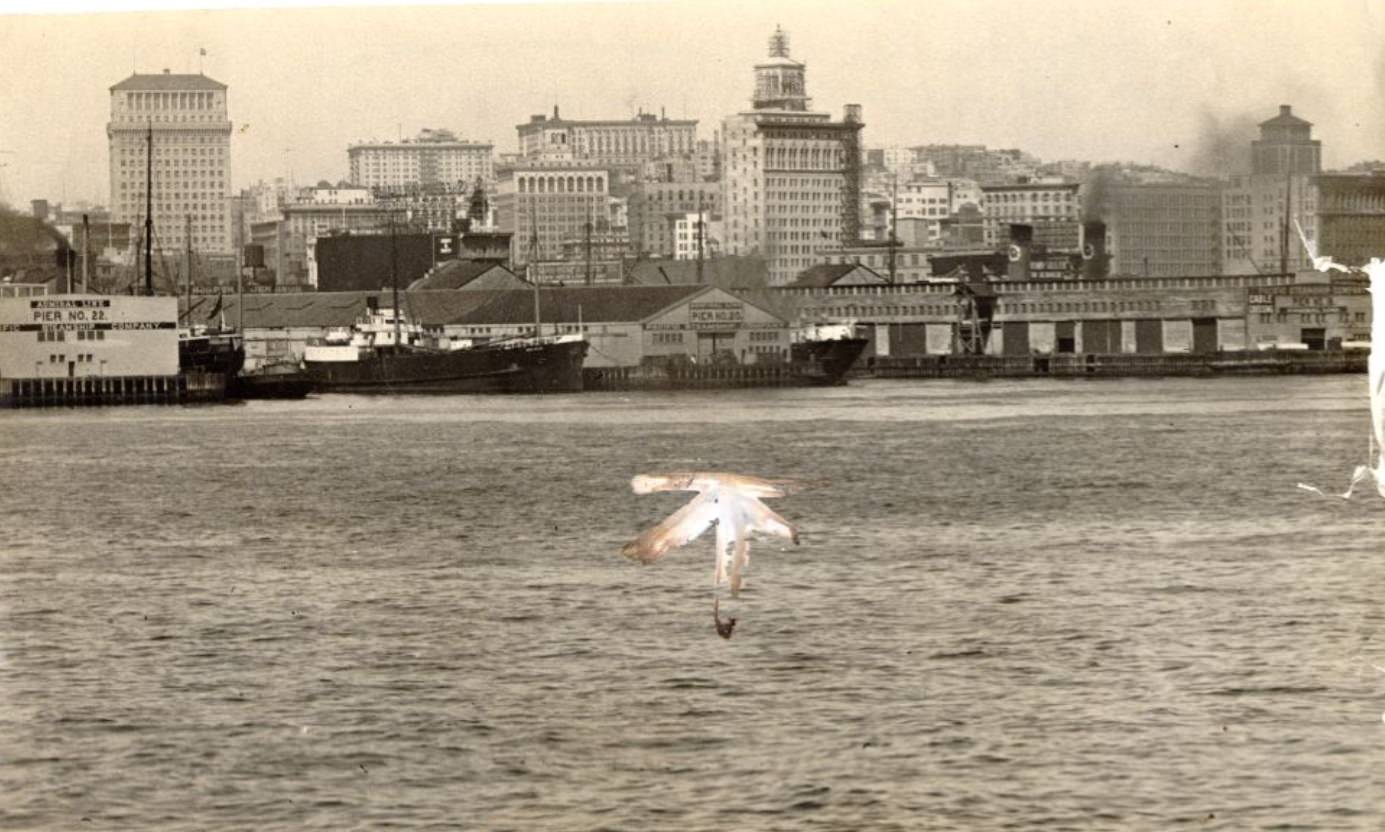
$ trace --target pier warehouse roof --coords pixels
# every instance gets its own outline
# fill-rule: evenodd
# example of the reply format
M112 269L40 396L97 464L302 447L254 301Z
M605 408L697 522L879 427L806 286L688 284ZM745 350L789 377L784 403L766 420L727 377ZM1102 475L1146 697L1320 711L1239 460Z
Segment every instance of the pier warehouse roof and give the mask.
M643 287L600 286L586 287L544 287L540 289L540 315L544 323L574 324L580 321L614 323L643 321L705 292L721 291L709 286L679 285ZM244 296L246 329L307 329L348 327L365 316L372 302L379 307L391 304L390 291L262 294ZM531 324L534 316L534 294L532 289L493 291L437 290L400 291L402 308L424 326ZM199 324L224 319L229 326L240 321L236 296L222 296L220 309L216 309L217 296L196 296L192 303L192 321Z
M703 262L702 284L719 286L725 288L763 288L769 285L767 263L762 257L751 255L711 257ZM628 282L648 286L656 286L676 284L698 284L696 260L649 259L636 262L627 271Z
M502 265L491 261L450 260L439 264L426 275L408 286L409 291L442 290L455 290L482 291L506 289L515 290L526 288L524 281Z
M791 285L797 287L822 288L832 286L884 284L886 279L867 266L854 263L842 263L840 264L819 264L802 271Z
M693 285L634 287L606 286L541 288L540 293L540 316L545 323L605 322L610 323L643 321L674 305L706 291L711 287ZM534 299L532 290L490 293L486 302L445 323L484 325L531 324L534 317Z

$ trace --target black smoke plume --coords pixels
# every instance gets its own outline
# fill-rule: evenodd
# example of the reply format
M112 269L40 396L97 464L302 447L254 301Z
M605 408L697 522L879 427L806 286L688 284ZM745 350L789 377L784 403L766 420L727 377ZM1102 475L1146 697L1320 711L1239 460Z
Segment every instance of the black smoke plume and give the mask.
M1090 168L1081 190L1083 221L1104 220L1109 210L1110 188L1120 182L1120 173L1115 167L1100 165Z
M1250 113L1231 115L1220 115L1204 109L1199 117L1199 128L1197 136L1191 147L1192 154L1187 167L1189 172L1197 175L1217 178L1250 173L1251 142L1258 137L1258 119Z

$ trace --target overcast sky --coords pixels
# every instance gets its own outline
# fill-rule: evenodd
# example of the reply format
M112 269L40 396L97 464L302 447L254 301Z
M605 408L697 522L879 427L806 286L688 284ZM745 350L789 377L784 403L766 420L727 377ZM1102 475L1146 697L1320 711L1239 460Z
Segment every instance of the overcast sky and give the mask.
M298 183L346 178L348 144L361 139L396 139L433 126L496 144L496 153L516 150L516 125L558 104L565 118L628 118L638 109L700 120L699 133L709 139L723 116L748 107L754 70L777 23L789 31L792 57L805 62L812 105L839 118L845 103L863 104L867 146L960 142L1022 148L1044 159L1130 160L1205 171L1221 141L1249 142L1257 122L1274 116L1282 102L1313 123L1328 168L1385 156L1385 3L1378 0L1232 0L1173 2L1110 0L769 2L693 0L647 3L500 3L171 11L136 2L144 11L87 14L0 14L0 152L0 198L24 207L30 198L107 201L109 87L134 72L199 72L198 48L208 50L201 71L230 87L233 187L291 174Z

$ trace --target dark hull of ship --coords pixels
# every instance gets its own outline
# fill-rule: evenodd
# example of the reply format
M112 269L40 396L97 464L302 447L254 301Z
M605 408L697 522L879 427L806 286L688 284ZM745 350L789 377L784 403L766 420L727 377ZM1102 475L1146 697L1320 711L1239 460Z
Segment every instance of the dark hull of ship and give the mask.
M807 362L819 365L825 376L835 380L828 383L836 384L845 383L846 376L856 363L870 342L866 338L843 338L801 341L792 346L791 354L794 362Z
M242 369L245 356L242 339L238 335L219 333L182 337L179 343L179 366L185 402L218 402L231 397L235 379Z
M582 391L582 365L588 348L585 341L509 345L492 345L452 351L383 351L357 361L315 361L307 364L307 371L318 391L364 393L565 393Z
M234 380L230 396L237 399L302 399L314 392L317 386L316 381L304 370L295 368L291 369L263 368L258 370L239 374Z
M812 342L816 347L801 349L796 345L791 361L785 363L700 365L680 363L663 365L653 364L635 367L589 368L584 371L584 387L589 390L693 390L820 386L834 386L846 383L846 375L867 344L866 339L840 339L834 341Z
M1232 375L1367 373L1369 351L1310 350L1248 350L1212 353L1150 354L1064 354L1033 356L941 355L877 357L871 370L876 378L1033 378L1214 377Z

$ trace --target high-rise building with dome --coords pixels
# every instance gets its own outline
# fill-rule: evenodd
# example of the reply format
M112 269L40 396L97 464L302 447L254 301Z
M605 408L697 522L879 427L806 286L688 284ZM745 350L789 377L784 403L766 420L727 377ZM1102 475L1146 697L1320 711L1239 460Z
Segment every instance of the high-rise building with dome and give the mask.
M805 80L805 65L790 56L788 34L778 27L770 39L768 59L755 65L755 86L751 109L726 117L722 123L724 252L735 255L759 255L767 260L772 285L791 283L800 272L824 261L822 252L853 243L860 235L861 112L859 105L846 105L843 120L834 122L829 114L811 111Z

